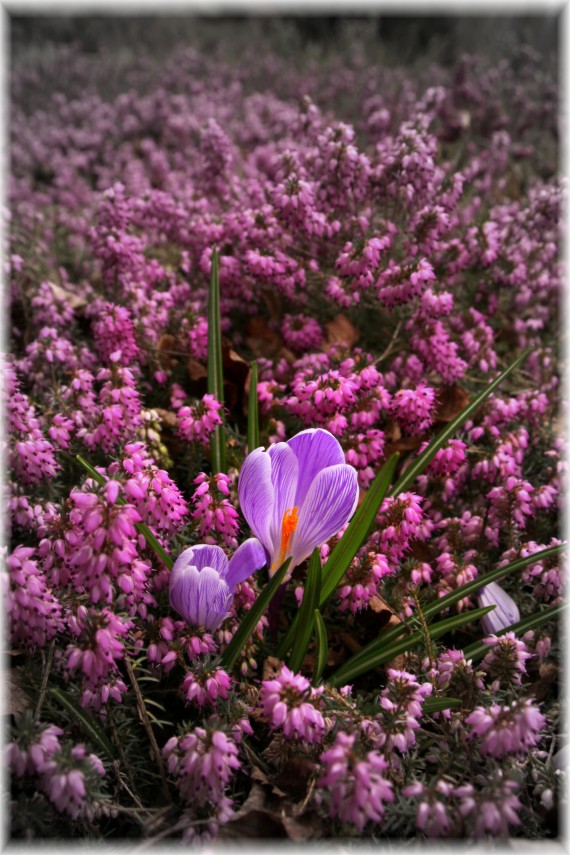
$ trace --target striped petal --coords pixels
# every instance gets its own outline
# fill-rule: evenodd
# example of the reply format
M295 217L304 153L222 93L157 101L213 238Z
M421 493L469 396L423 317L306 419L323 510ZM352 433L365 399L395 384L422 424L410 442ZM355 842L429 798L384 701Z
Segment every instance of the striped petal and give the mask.
M297 488L294 505L301 506L313 481L321 470L336 465L345 463L345 455L339 442L330 432L321 428L303 430L286 443L294 452L299 464Z
M215 569L208 567L199 570L194 566L186 566L170 578L169 592L171 605L188 623L197 627L203 626L211 632L219 626L228 613L233 597L233 593L226 582Z
M343 463L329 467L320 471L309 488L304 502L299 511L299 523L291 541L291 548L294 566L298 564L310 555L314 547L320 547L341 529L354 513L358 502L359 490L356 470L351 466Z
M515 601L495 582L489 584L479 591L477 595L478 602L480 607L495 605L495 609L486 615L481 619L481 623L485 632L494 633L504 629L520 620L520 613Z
M226 582L233 590L237 584L243 581L256 571L260 569L268 563L266 551L260 541L255 538L250 538L243 543L236 551L230 560L227 572L224 577Z
M238 488L239 503L243 514L252 531L261 542L268 552L272 554L272 542L271 531L275 493L271 476L271 459L269 455L262 447L250 453L245 460L240 473Z
M171 574L176 572L178 567L195 566L199 571L206 567L210 567L218 571L222 577L226 574L228 566L228 559L222 548L218 546L205 544L199 544L188 548L181 553L176 560L172 569Z
M283 519L286 511L294 507L299 469L299 464L294 453L287 443L277 443L269 447L268 454L271 461L271 477L274 489L275 499L273 509L271 531L272 548L271 553L273 560L279 553L281 544Z

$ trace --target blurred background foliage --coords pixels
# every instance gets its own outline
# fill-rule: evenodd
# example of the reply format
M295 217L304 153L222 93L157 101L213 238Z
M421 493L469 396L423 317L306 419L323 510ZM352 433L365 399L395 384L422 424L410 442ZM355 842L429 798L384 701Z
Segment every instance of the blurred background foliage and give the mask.
M185 41L204 50L224 44L224 54L239 53L245 44L269 46L278 53L294 53L301 48L316 55L342 50L344 44L357 42L383 62L411 64L420 59L453 65L462 54L473 52L484 53L493 61L510 52L519 44L527 44L555 63L558 59L559 21L561 13L506 15L447 15L399 16L372 11L367 15L323 15L283 16L266 14L170 15L152 16L109 14L86 14L14 14L9 19L12 60L16 62L30 51L45 49L48 44L77 43L84 52L95 53L104 49L127 50L144 47L158 57L167 53L175 45Z

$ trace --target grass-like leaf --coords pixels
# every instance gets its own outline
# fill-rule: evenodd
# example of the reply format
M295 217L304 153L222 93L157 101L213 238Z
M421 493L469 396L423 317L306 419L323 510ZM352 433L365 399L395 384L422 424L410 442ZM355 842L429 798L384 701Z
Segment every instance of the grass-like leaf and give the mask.
M424 641L425 637L423 631L416 631L410 635L388 646L383 638L377 639L362 649L339 669L328 682L332 686L344 685L352 679L391 660L395 657L411 650ZM434 639L474 621L478 620L495 608L495 605L468 611L451 617L433 624L429 628L429 636Z
M232 668L249 637L253 634L259 620L272 599L279 589L292 559L288 558L286 562L279 568L260 594L251 608L244 617L237 630L221 658L222 665L227 671Z
M54 699L72 715L79 723L83 731L89 739L91 743L105 753L110 761L114 763L115 757L115 752L112 745L104 732L96 720L71 697L65 692L57 688L51 688L50 693Z
M328 643L326 627L319 609L315 609L314 614L315 638L316 643L315 652L315 656L313 674L313 683L316 684L319 680L323 672L326 665L328 654Z
M150 547L152 548L163 563L168 569L172 569L174 562L172 558L164 549L158 541L156 537L144 523L136 523L135 527L145 538ZM106 484L107 480L99 473L80 455L75 455L78 462L94 480L102 486ZM120 497L116 500L118 504L126 504L125 500Z
M368 536L370 530L373 525L380 506L388 491L399 457L397 452L386 461L376 476L364 499L352 518L346 531L335 547L322 569L322 575L323 581L319 605L320 608L335 591L354 557Z
M313 632L315 610L318 605L321 587L321 567L319 549L315 548L311 556L308 568L302 603L298 615L298 630L290 657L289 666L294 673L298 672L301 666Z
M422 705L422 710L427 713L432 713L455 707L459 707L463 704L460 699L441 696L439 697L427 698Z
M250 453L260 446L259 429L258 396L257 388L258 380L258 364L255 360L251 366L248 406L247 440L248 452Z
M400 455L396 453L386 462L376 476L363 501L355 513L346 531L335 547L322 569L322 582L320 600L318 604L320 609L336 589L355 555L366 539L375 520L379 507L387 492ZM298 612L278 648L276 656L283 658L291 647L298 631L299 617Z
M212 253L208 311L208 359L207 364L208 374L207 383L208 393L213 395L223 405L224 401L223 380L222 345L220 312L219 271L219 262L218 249L214 247ZM212 472L217 473L226 471L226 444L225 429L223 424L216 426L212 434L210 443Z
M498 631L494 634L498 636L504 635L505 633L512 632L516 635L522 635L529 630L534 629L548 622L557 618L566 608L566 604L560 604L534 613L522 619L518 622ZM489 650L489 646L479 640L464 648L464 655L466 660L479 661Z
M469 420L474 413L505 379L524 361L531 351L531 348L527 348L516 358L512 364L493 381L477 396L447 425L432 440L427 447L407 469L394 485L389 494L395 497L412 485L416 478L422 473L438 451L445 446L448 441L465 422Z
M561 544L545 548L529 556L517 559L504 566L500 567L465 584L448 594L422 607L423 617L427 620L442 611L454 605L460 600L474 593L492 582L497 582L531 564L554 557L568 548L568 544ZM381 637L371 643L379 643L388 644L407 631L411 632L416 623L415 615L382 633Z

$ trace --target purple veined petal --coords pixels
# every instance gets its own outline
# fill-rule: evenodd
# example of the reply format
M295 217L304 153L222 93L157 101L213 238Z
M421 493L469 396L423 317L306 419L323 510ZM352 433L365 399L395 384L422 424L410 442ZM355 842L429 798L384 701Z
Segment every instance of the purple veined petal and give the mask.
M313 549L322 545L338 532L352 516L357 507L359 494L357 471L349 464L339 464L322 470L316 477L308 491L305 501L300 509L298 526L291 539L291 549L294 567L310 555Z
M221 576L225 576L228 565L228 559L222 548L216 545L202 544L197 544L183 551L176 560L171 572L174 572L179 562L184 566L195 566L199 571L206 567L210 567L218 571Z
M214 568L205 567L200 571L193 565L182 567L176 574L170 576L169 593L171 606L190 624L197 626L204 626L211 631L216 628L227 614L233 598L233 593L225 581Z
M299 463L299 471L297 489L294 504L300 507L304 501L311 484L321 470L331 466L345 463L345 455L339 442L330 432L321 428L312 428L300 432L288 441L287 445L294 451Z
M271 476L271 459L268 453L261 447L253 451L246 457L240 473L238 485L238 494L240 506L243 514L252 531L270 553L272 552L271 526L275 499L275 494Z
M273 509L271 529L272 549L270 550L273 560L278 559L281 545L283 519L286 511L291 510L295 505L295 499L299 469L299 464L294 453L287 443L280 442L270 446L268 452L271 462L271 477L274 489L275 499Z
M251 574L260 569L268 563L268 557L265 549L259 540L255 538L248 538L236 551L230 560L227 572L223 576L231 589L234 589L237 584L248 578Z
M504 629L520 620L520 613L515 601L496 583L492 582L480 590L477 595L478 603L481 608L495 604L496 608L481 619L481 623L485 632L490 633L496 633L501 630Z
M233 592L225 580L221 578L217 572L211 568L205 567L199 574L198 588L197 595L194 601L197 610L196 625L205 627L210 631L215 630L222 622L227 615L233 599Z

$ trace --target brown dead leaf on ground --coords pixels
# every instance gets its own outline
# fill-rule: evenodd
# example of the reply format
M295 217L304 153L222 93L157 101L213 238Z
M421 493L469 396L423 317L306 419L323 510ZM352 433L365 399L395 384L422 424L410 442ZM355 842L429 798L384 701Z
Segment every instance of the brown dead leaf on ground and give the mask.
M49 281L48 284L55 298L68 304L73 309L78 312L87 305L86 299L67 289L53 282Z
M24 679L19 668L13 668L4 673L3 684L6 690L3 697L2 708L2 715L20 715L30 708L30 701L23 688Z
M263 839L261 838L286 839L299 843L322 837L324 833L324 822L314 808L307 809L304 801L297 804L287 798L278 795L265 785L254 783L246 801L232 819L220 828L219 839L232 840Z
M436 409L434 415L435 421L444 422L451 422L468 404L470 399L467 391L456 383L453 384L440 387L437 390Z
M170 352L176 350L176 341L173 335L167 334L163 334L160 338L157 345L157 356L160 367L164 370L167 370L173 367L176 363L176 361L173 357Z
M246 338L246 343L254 353L255 355L273 359L277 357L280 352L284 347L284 341L280 334L274 329L270 327L262 316L255 316L249 320L245 328Z
M193 357L189 357L186 362L186 369L191 380L195 382L207 379L207 368Z
M359 331L351 321L343 314L339 313L329 322L325 324L326 336L326 342L328 345L337 344L344 344L349 348L355 345L359 338Z
M540 702L544 700L554 685L558 682L558 678L560 671L559 666L555 663L541 663L539 670L539 679L531 684L528 688L528 693Z

